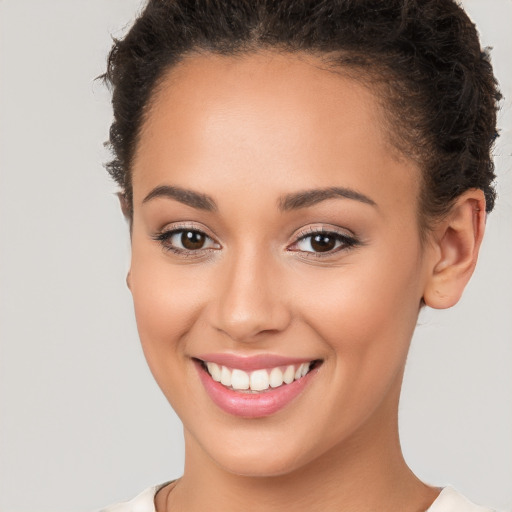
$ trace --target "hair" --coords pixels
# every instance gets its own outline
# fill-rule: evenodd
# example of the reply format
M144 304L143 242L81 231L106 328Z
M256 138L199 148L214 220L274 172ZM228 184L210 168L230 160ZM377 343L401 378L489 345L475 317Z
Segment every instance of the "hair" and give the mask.
M217 54L230 56L250 54L262 50L313 54L324 60L333 70L347 71L378 92L385 112L392 141L400 153L415 160L423 171L419 212L424 226L448 212L458 196L469 189L476 188L484 191L487 213L493 209L496 194L493 185L495 175L491 151L497 135L496 122L498 103L501 98L491 65L488 50L481 49L476 28L461 7L451 0L290 0L150 0L124 38L115 41L108 58L108 70L102 77L113 90L114 121L111 126L109 144L114 157L105 167L121 188L130 217L133 210L131 168L140 132L154 92L167 71L193 53Z

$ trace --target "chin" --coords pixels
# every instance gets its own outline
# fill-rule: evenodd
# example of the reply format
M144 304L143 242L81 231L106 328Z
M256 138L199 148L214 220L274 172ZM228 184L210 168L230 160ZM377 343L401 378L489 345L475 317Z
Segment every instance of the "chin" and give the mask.
M205 439L201 444L201 450L206 453L216 466L231 474L248 477L273 477L287 475L305 466L314 459L312 447L308 450L305 446L307 440L297 438L292 440L290 434L273 436L262 436L261 430L259 435L246 435L219 437L215 439Z
M298 469L300 465L296 459L291 462L288 458L276 455L275 451L269 455L265 454L256 454L252 457L243 456L242 457L230 455L221 459L214 460L220 468L229 473L236 475L247 477L256 477L260 478L284 476Z

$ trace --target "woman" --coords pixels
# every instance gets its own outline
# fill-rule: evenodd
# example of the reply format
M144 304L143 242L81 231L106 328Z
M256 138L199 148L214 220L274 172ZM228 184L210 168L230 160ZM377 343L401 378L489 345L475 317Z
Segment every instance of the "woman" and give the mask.
M151 0L125 38L113 46L106 79L113 87L114 120L110 141L115 156L108 169L121 188L121 204L131 229L132 260L127 282L133 296L139 333L147 362L162 391L183 422L185 435L185 469L181 479L149 489L132 501L105 510L175 511L179 510L466 511L488 510L473 505L450 487L441 490L421 482L404 462L398 436L398 402L409 344L422 306L441 309L456 305L475 267L486 219L494 204L492 145L496 135L496 107L500 97L487 55L481 51L475 28L458 5L450 1L235 1L231 2Z

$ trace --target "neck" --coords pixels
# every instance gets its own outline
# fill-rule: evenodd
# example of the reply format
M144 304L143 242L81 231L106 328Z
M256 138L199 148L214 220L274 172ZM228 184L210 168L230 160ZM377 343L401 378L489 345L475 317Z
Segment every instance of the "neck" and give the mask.
M243 510L251 511L254 503L254 510L309 512L318 510L355 511L362 512L378 510L382 512L401 510L413 512L425 512L437 496L440 490L425 486L410 470L404 460L399 443L397 413L391 416L377 412L371 420L351 437L301 468L280 476L262 477L241 476L227 472L214 463L190 435L186 432L186 461L184 474L169 494L164 491L157 501L157 510L197 512L207 509L227 512ZM396 396L396 412L398 408L398 396Z

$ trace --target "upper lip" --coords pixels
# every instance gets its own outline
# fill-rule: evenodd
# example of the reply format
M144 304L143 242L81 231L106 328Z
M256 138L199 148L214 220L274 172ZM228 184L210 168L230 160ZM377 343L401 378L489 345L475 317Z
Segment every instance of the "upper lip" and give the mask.
M248 371L270 368L281 366L296 365L317 360L314 358L288 357L279 355L269 354L262 354L250 356L244 356L228 353L210 353L196 356L196 359L200 359L204 362L212 362L222 366Z

